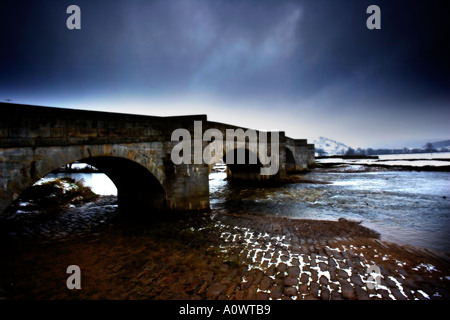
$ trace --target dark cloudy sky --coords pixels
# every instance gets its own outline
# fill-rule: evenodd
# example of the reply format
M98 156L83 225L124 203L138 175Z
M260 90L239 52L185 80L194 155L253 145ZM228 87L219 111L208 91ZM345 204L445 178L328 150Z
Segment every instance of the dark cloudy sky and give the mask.
M293 138L329 137L355 147L370 147L393 141L420 139L449 139L450 93L449 11L444 8L445 1L363 0L205 0L50 1L16 1L0 2L0 100L10 99L14 102L40 105L155 115L208 114L209 119L257 129L280 129ZM81 30L68 30L66 8L74 3L81 8ZM381 8L381 30L368 30L366 9L373 3Z

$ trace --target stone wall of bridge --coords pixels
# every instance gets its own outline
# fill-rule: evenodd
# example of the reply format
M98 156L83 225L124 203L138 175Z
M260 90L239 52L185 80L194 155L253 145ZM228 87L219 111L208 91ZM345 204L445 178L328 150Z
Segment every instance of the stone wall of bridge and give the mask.
M174 117L157 117L78 110L0 103L0 212L4 211L20 194L34 183L51 172L67 164L79 161L91 164L107 174L117 187L120 208L124 210L137 211L149 211L162 209L181 210L209 210L209 175L210 167L205 163L174 164L171 158L172 148L180 142L171 140L171 134L176 129L183 128L190 131L192 160L210 143L201 137L207 129L214 128L223 132L223 146L227 144L226 129L241 129L231 125L207 121L206 115L198 115ZM259 162L253 165L243 164L228 165L229 178L236 180L258 180L283 178L288 171L304 170L314 162L314 150L303 140L297 140L285 137L284 132L279 132L279 170L275 176L261 176L259 169L264 166ZM195 135L195 121L200 121L202 126L200 138ZM244 145L244 149L253 149L248 140ZM237 141L232 141L233 148L239 148ZM267 146L268 155L272 151L269 142ZM201 145L200 150L194 147Z

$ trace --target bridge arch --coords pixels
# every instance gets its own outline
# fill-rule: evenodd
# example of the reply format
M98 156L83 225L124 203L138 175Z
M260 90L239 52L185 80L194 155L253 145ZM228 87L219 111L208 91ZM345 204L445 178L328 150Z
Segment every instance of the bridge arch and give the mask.
M164 188L157 179L148 169L136 162L128 159L109 156L95 157L87 159L82 159L78 161L87 163L97 168L104 173L110 178L117 188L119 205L120 210L129 213L138 213L144 211L149 211L153 209L162 210L166 208L166 197Z
M261 175L261 171L260 171L263 166L259 158L258 154L254 154L252 151L247 148L236 148L227 152L226 154L224 149L224 151L222 159L227 166L227 175L230 180L238 181L258 181L264 179L265 176ZM238 158L238 152L243 152L245 159L245 163L239 163ZM227 163L227 156L232 153L233 163ZM254 161L250 162L250 157L256 160L256 164Z
M138 211L146 211L154 209L166 209L165 175L163 169L158 165L158 161L138 152L139 148L122 145L97 145L89 146L82 145L78 146L62 147L22 148L22 156L29 160L17 164L15 168L11 168L16 174L9 178L3 189L11 194L9 203L2 203L2 207L6 208L24 191L37 181L53 171L66 165L77 161L86 163L96 167L106 174L117 187L119 204L120 209L127 212Z

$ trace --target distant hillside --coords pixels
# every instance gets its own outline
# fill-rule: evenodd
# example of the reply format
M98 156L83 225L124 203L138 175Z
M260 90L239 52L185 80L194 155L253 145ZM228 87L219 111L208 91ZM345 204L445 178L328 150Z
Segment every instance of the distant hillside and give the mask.
M315 153L319 156L326 156L343 155L356 156L361 155L368 156L377 155L396 154L415 153L438 152L446 152L450 151L450 140L423 140L428 142L427 143L423 142L420 144L418 143L410 144L416 147L384 148L371 148L365 149L357 148L356 150L340 142L324 137L320 137L319 139L313 140L315 147ZM430 150L427 145L430 141L432 145L432 149Z
M444 140L442 141L432 142L433 147L437 149L442 148L450 148L450 140ZM424 148L426 148L426 143L425 145L421 147Z
M346 153L348 151L349 147L346 145L342 143L328 138L322 137L321 136L318 140L314 140L313 142L315 146L315 152L324 155L342 155Z
M374 144L370 147L374 149L396 149L407 148L412 149L416 148L420 149L421 148L425 148L427 142L431 142L433 145L442 143L447 145L441 147L437 146L436 148L446 147L450 145L449 140L430 138L426 138L422 139L399 140L392 139L394 140L387 142L386 141Z

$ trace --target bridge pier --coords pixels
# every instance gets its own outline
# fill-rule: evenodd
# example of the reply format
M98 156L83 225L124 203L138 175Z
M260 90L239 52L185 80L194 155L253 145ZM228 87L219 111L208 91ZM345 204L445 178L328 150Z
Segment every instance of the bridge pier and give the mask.
M167 205L168 209L180 211L187 210L209 210L209 169L207 165L203 164L202 165L186 164L175 165L172 163L167 163L167 180L166 185Z

